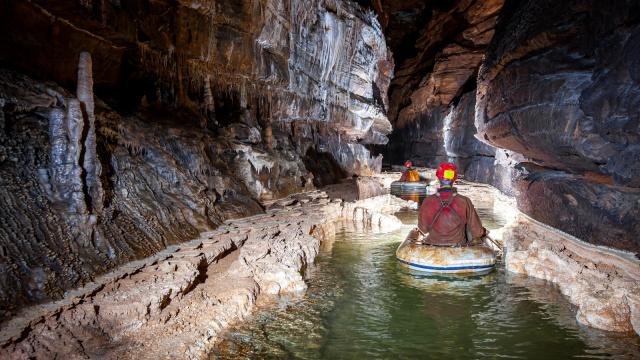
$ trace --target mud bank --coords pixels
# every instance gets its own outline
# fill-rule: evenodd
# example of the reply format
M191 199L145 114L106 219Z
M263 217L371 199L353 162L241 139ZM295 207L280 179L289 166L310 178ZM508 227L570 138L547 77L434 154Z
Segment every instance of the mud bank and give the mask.
M353 194L353 188L334 189L330 197L326 192L316 191L293 195L266 205L265 213L246 218L228 221L216 230L202 233L199 238L167 249L152 257L125 265L84 288L71 292L61 301L31 308L4 325L1 338L0 358L48 358L57 355L73 358L133 358L137 359L178 358L201 358L210 351L221 331L250 314L259 299L274 295L301 291L306 288L303 275L306 268L315 258L323 241L330 241L335 235L335 221L350 220L380 231L393 230L400 226L400 221L391 214L403 208L415 208L417 204L386 195L360 200L346 201L336 196L340 194Z

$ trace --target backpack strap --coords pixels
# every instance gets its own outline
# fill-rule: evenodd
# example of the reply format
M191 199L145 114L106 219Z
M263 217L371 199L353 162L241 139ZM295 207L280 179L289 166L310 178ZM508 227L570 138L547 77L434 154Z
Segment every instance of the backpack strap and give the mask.
M446 201L441 198L439 193L435 193L440 203L440 207L434 217L428 228L430 232L433 228L434 223L435 224L442 212L445 207L450 209L462 222L466 224L466 222L462 218L451 206L456 197L457 193L454 192L449 200L450 201Z

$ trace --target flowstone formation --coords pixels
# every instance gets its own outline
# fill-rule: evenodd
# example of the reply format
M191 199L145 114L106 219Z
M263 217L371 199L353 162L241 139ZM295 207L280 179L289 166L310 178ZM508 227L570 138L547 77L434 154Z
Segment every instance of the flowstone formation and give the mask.
M394 65L374 13L348 1L102 1L33 1L0 2L0 27L5 35L0 41L0 200L1 228L0 319L10 317L25 304L61 298L65 290L79 286L119 264L150 255L221 224L224 220L264 212L259 203L337 181L344 176L373 174L381 168L381 157L372 157L366 146L386 143L391 126L386 117L387 91Z
M74 2L55 0L6 2L1 5L2 30L9 34L0 44L4 60L24 71L67 85L75 82L74 65L80 52L85 49L93 55L96 72L94 78L105 99L117 102L125 110L158 103L176 105L204 114L198 121L201 126L213 129L232 127L230 136L238 135L248 141L258 141L263 136L269 147L278 147L273 138L278 131L295 138L303 147L318 146L321 152L331 153L349 173L364 174L380 168L380 158L372 159L364 144L384 144L391 127L385 115L387 100L386 92L393 72L393 63L374 13L363 10L351 1L331 0L155 1L84 1ZM42 61L41 53L52 53L56 61ZM238 123L249 128L238 130ZM34 41L23 41L27 35ZM28 25L17 19L27 19Z
M167 246L196 236L200 231L213 227L230 217L246 216L262 211L245 186L222 161L215 162L210 159L224 159L225 152L233 151L233 142L221 143L199 129L151 124L137 116L122 117L98 102L95 111L84 102L63 89L52 85L43 85L17 73L0 70L0 97L4 103L0 116L3 126L0 132L2 161L0 195L2 266L0 298L4 317L21 305L32 301L63 297L64 290L81 284L118 264L155 253ZM92 128L89 114L96 117Z
M122 264L155 255L235 219L250 216L266 220L265 204L320 186L325 186L349 177L358 189L334 197L381 195L382 190L364 177L380 172L383 154L392 165L411 158L416 166L434 166L445 159L458 165L465 179L489 183L517 199L517 207L528 216L588 242L639 254L640 180L640 4L634 0L505 1L501 0L404 1L368 0L21 0L0 2L0 200L0 322L15 316L24 306L65 298L66 292L90 282ZM566 233L551 242L527 220L521 225L541 236L531 239L512 228L510 270L556 281L579 307L583 323L615 330L639 329L637 291L637 268L617 272L638 260L588 262L592 253L557 246L571 238ZM204 253L198 252L180 272L187 279L168 294L158 287L152 312L142 298L134 316L118 311L116 287L105 302L119 321L144 322L150 310L159 329L167 319L162 310L191 294L191 284L200 284ZM79 328L107 314L94 306L67 303ZM47 324L26 324L13 339L15 351L28 353L20 331L56 325L62 311L46 314ZM347 207L348 213L381 228L398 222L385 216ZM297 277L312 256L299 257L298 249L288 253ZM275 225L260 241L287 242ZM591 291L615 291L601 308ZM256 280L245 289L253 295L261 285L275 292L277 286ZM246 243L229 241L218 251L225 256ZM30 340L46 352L49 346L32 332ZM318 246L308 235L307 221L299 238ZM170 277L172 267L151 270ZM603 308L613 316L592 317ZM73 344L81 354L84 339ZM611 287L590 286L611 280ZM629 310L611 310L626 303ZM197 303L192 318L202 311ZM571 271L560 279L554 274Z
M62 355L73 358L93 358L142 359L175 358L202 359L211 350L222 331L232 324L248 316L258 301L269 301L269 296L298 294L307 287L303 276L322 246L331 246L336 230L336 221L345 221L375 232L393 231L403 224L391 214L405 208L416 209L416 204L386 195L346 202L318 190L294 195L269 203L265 212L254 216L227 221L216 230L204 232L191 241L170 247L149 258L130 263L76 291L62 301L40 307L22 317L14 318L0 335L0 358L47 358ZM332 190L339 195L370 192L376 186L355 183L342 185Z

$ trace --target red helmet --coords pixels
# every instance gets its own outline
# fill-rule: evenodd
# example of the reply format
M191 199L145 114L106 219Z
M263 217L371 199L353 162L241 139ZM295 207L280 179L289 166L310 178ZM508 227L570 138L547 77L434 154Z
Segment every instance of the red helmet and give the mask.
M436 175L438 179L446 181L450 181L452 182L456 180L457 178L457 170L456 166L450 163L441 163L438 168L436 172Z
M404 163L405 167L410 167L412 166L412 162L408 160Z

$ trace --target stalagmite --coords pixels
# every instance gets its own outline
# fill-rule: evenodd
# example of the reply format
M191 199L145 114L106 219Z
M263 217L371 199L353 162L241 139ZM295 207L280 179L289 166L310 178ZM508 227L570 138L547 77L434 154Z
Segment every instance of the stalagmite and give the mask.
M205 110L209 113L213 113L215 110L213 95L211 88L211 80L209 76L207 76L204 82L204 100Z
M66 133L59 135L67 137L68 141L65 154L65 165L59 177L58 177L62 192L68 192L68 196L65 196L70 205L69 210L70 214L81 215L86 215L87 211L87 205L84 190L83 174L85 170L83 169L82 156L84 150L83 137L85 129L85 122L81 104L77 99L69 98L67 101L67 111L65 119Z
M101 213L103 205L103 192L100 178L101 172L101 165L98 158L96 140L96 126L95 109L93 87L92 61L91 55L87 52L81 52L79 60L78 67L77 96L82 106L82 116L84 120L86 128L86 136L83 140L83 150L82 167L84 168L86 185L90 199L90 206L92 213Z

